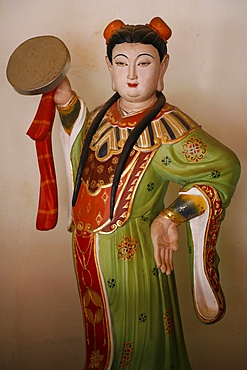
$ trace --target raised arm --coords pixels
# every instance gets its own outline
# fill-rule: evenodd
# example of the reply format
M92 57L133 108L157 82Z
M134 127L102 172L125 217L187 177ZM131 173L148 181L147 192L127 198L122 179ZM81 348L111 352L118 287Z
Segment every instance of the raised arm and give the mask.
M64 79L57 88L54 97L54 101L57 106L63 106L67 105L72 98L74 94L71 88L71 85L69 80L66 76Z
M57 106L57 109L59 113L62 125L61 126L60 134L64 155L66 171L68 182L69 197L68 218L68 229L70 229L71 219L71 202L75 177L80 156L83 135L87 114L88 112L85 104L72 89L70 82L66 76L57 88L54 97L54 101ZM71 167L73 171L73 176L71 176Z

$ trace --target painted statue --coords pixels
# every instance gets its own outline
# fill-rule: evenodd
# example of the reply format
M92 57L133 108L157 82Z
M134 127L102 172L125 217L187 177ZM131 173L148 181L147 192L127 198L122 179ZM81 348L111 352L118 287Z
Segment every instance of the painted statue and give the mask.
M207 133L192 119L178 108L168 103L163 93L163 78L168 66L167 42L171 35L171 29L159 18L154 18L149 24L132 26L117 20L110 23L104 32L107 48L106 62L111 76L114 95L103 105L89 113L84 102L71 88L69 81L66 77L56 90L54 98L62 123L61 134L67 169L72 206L69 213L69 227L73 236L73 256L85 327L86 343L85 369L184 370L191 369L185 346L179 310L173 265L173 253L178 250L178 226L186 221L191 269L191 281L195 310L200 320L206 324L214 323L223 317L225 309L224 297L219 282L218 267L218 257L215 249L220 225L235 189L240 174L240 165L234 153ZM165 205L164 200L169 182L180 184L181 190L172 204Z

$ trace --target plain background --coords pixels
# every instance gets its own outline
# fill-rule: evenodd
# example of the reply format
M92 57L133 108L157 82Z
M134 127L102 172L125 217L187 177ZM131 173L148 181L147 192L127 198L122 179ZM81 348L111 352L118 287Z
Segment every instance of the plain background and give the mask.
M185 336L193 370L242 370L247 368L247 329L246 308L247 304L246 281L247 262L246 233L246 150L247 140L246 119L247 95L246 59L247 0L154 0L150 1L130 0L48 0L0 0L0 90L1 94L0 115L1 134L0 251L0 370L78 370L82 368L83 358L83 337L81 311L73 268L70 235L66 230L67 216L67 189L64 165L58 132L59 120L56 116L53 138L59 192L59 219L57 228L48 232L35 231L35 224L39 187L39 177L34 143L25 134L35 114L40 96L23 96L16 93L6 80L6 65L13 50L22 42L31 37L50 34L61 38L71 51L72 63L68 75L74 88L87 103L90 109L104 102L112 94L109 75L104 61L105 48L102 30L112 19L119 18L128 23L147 23L155 16L161 16L174 31L167 47L172 58L165 79L165 93L169 102L178 106L202 125L204 129L235 151L242 163L242 176L223 223L217 248L221 258L220 269L221 281L227 302L227 313L222 321L212 326L201 325L194 314L189 279L188 256L184 231L182 226L180 249L175 258L178 289ZM170 197L175 197L178 189L173 187Z

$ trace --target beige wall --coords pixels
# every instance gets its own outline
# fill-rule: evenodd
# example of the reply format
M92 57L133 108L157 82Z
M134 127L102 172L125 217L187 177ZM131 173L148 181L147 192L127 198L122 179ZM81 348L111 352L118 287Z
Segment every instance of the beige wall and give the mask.
M236 152L242 162L242 176L222 227L218 248L221 259L220 269L222 285L227 299L227 312L224 319L213 326L204 326L198 322L193 311L189 282L188 260L183 230L181 234L181 250L176 256L177 280L185 333L189 355L194 370L242 370L247 367L246 273L247 269L246 226L246 119L247 95L246 61L247 0L154 0L150 1L144 0L70 0L0 0L1 65L0 81L1 101L0 109L1 139L0 245L0 370L79 370L83 361L83 338L80 305L73 270L70 245L70 235L66 231L67 189L61 148L58 136L58 118L56 118L54 134L54 148L59 188L60 214L57 228L49 233L35 231L39 178L36 161L34 144L25 134L31 122L40 97L30 97L18 95L6 81L5 72L7 61L13 50L24 40L37 35L51 34L60 37L67 45L72 55L72 64L68 74L76 91L86 100L90 108L103 102L111 93L110 81L104 62L105 52L102 31L105 25L114 18L119 18L128 23L148 22L156 15L163 17L174 31L169 43L170 65L166 77L166 94L168 101L179 106L189 114L209 132Z

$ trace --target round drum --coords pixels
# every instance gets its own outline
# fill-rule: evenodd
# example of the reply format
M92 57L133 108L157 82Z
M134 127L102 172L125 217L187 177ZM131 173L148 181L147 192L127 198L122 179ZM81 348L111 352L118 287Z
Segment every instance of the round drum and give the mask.
M70 62L70 55L68 50L64 43L59 38L52 36L38 36L27 40L18 46L12 54L8 62L6 74L9 82L18 93L25 95L34 95L46 93L56 88L64 78L69 70Z

